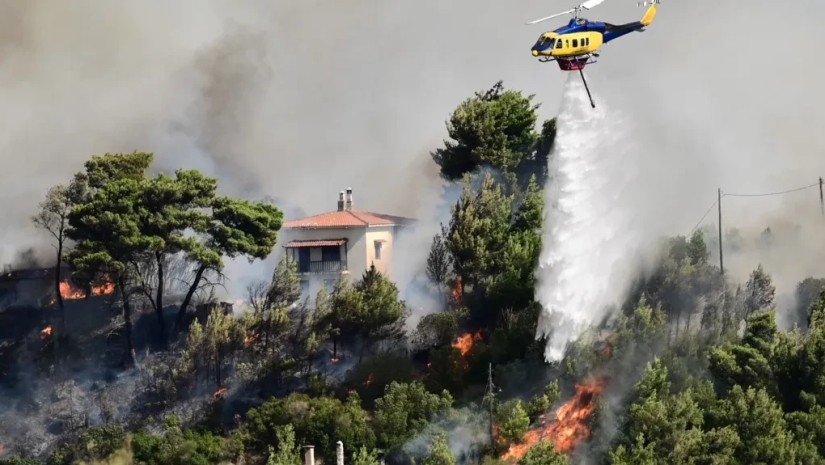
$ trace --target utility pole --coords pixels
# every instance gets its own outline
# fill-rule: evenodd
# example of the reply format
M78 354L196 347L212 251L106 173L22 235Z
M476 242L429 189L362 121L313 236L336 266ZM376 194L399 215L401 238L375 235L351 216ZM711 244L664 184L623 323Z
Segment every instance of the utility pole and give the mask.
M825 216L825 198L823 195L823 178L821 177L820 176L819 181L820 200L821 206L821 212L823 216L824 218Z
M492 379L492 363L489 363L488 368L488 380L486 396L487 396L489 404L489 429L491 449L495 450L495 445L494 424L493 420L494 410L494 387Z
M719 221L718 230L719 251L720 257L719 256L720 263L720 271L722 275L724 275L723 256L722 231L722 224L721 201L721 188L718 188L718 199L717 203L718 207L718 223Z

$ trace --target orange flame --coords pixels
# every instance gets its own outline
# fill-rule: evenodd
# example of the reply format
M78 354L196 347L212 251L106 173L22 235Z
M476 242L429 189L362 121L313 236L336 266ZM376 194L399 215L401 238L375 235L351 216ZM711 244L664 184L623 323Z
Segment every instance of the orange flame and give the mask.
M60 284L60 293L61 297L65 300L81 299L85 297L85 293L83 290L76 287L68 280L63 280Z
M48 338L53 335L54 331L52 326L50 325L41 330L40 335L40 340L44 340Z
M475 342L482 340L482 336L480 330L474 334L466 333L458 338L451 345L460 351L462 356L466 356L472 348Z
M114 283L110 282L105 282L98 286L94 286L91 288L92 294L97 296L102 295L108 295L114 293Z
M244 337L243 344L244 342L244 346L248 347L250 346L259 340L259 335L254 333Z
M596 399L605 387L606 379L594 379L590 378L582 384L576 384L576 394L556 411L555 420L548 425L531 430L526 433L521 444L513 444L501 459L518 461L525 455L530 448L543 440L552 441L557 451L564 453L570 452L590 435L590 431L585 422L597 406Z
M214 398L217 399L221 398L227 391L228 393L228 389L224 387L223 387L219 389L214 393Z
M457 276L455 283L451 290L450 301L451 304L456 305L460 304L463 293L463 289L462 280L461 276Z
M60 295L65 300L71 300L82 299L86 297L86 294L84 290L74 286L70 280L67 279L60 282ZM112 294L114 291L114 283L110 282L105 282L97 286L92 286L91 290L91 294L95 296L106 295Z

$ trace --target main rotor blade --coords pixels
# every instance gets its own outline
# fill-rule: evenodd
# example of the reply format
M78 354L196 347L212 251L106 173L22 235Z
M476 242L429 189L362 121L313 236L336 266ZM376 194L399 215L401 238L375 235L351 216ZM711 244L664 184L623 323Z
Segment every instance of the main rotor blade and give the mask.
M574 8L569 10L549 16L542 18L526 23L527 25L531 25L554 18L560 16L571 13L576 11L576 9ZM604 0L588 0L591 1L598 1L599 3Z
M602 3L605 0L588 0L586 1L580 5L582 7L581 8L589 10Z

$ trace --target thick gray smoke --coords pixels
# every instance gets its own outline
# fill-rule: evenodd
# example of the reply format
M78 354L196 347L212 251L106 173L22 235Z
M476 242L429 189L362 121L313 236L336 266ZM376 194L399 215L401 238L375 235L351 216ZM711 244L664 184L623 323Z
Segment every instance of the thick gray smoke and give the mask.
M360 0L339 5L321 1L228 3L211 0L116 2L82 0L69 3L6 2L0 5L0 110L3 195L0 259L9 264L20 250L33 246L48 254L44 236L33 231L29 218L49 186L67 179L93 153L139 150L155 151L161 168L194 167L219 177L223 191L253 198L273 197L288 211L312 213L332 209L340 188L354 187L357 207L411 216L438 202L438 181L428 153L445 137L444 120L462 99L502 78L506 86L535 94L543 118L556 116L566 75L553 64L538 64L528 50L542 31L560 26L566 18L527 27L523 22L573 6L530 0L515 4L491 0L443 2L435 0L401 3ZM664 1L654 24L643 34L635 33L606 45L599 63L588 68L590 88L637 125L632 147L638 152L638 190L656 199L647 204L645 224L687 232L714 199L717 185L730 192L778 190L810 182L813 175L825 175L825 135L818 105L825 69L805 48L786 45L808 43L825 11L824 3L813 0L793 3L793 23L778 40L767 34L750 43L754 30L769 31L788 14L787 5L767 0L702 2ZM797 220L801 212L794 204L776 204L763 199L737 199L737 210L726 212L726 224L763 229L766 215ZM609 0L586 16L617 23L638 20L644 11L631 1ZM820 242L802 241L787 254L800 258L816 256ZM240 290L242 277L259 274L241 262L228 273Z
M194 167L218 177L224 192L256 198L272 197L292 216L334 209L339 189L353 186L357 208L413 216L438 203L439 183L429 152L442 142L449 112L473 91L489 87L499 79L516 88L539 89L546 74L537 71L528 50L537 32L522 26L524 12L493 0L451 5L433 0L404 4L362 0L339 5L313 0L298 3L253 1L233 4L211 0L109 2L83 0L69 4L6 2L0 6L0 117L4 129L0 139L4 202L0 232L0 261L10 264L20 249L35 246L46 263L52 259L45 235L34 232L29 219L50 185L65 181L93 153L140 150L155 151L159 169ZM244 277L270 273L270 265L248 268L242 260L227 273L242 295ZM469 6L478 15L465 17Z

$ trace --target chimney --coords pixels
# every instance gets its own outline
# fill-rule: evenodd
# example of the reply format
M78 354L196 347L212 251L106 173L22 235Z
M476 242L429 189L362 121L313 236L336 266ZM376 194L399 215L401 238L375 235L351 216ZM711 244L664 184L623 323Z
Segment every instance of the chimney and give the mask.
M340 191L339 195L338 206L337 210L339 211L343 211L345 202L344 199L344 191Z
M350 186L346 191L346 210L352 210L353 202L352 188Z
M305 465L315 465L314 452L314 446L312 445L307 445L309 446L304 446L305 452Z
M344 465L344 456L343 445L342 441L338 440L336 444L337 444L337 450L336 455L337 465Z

